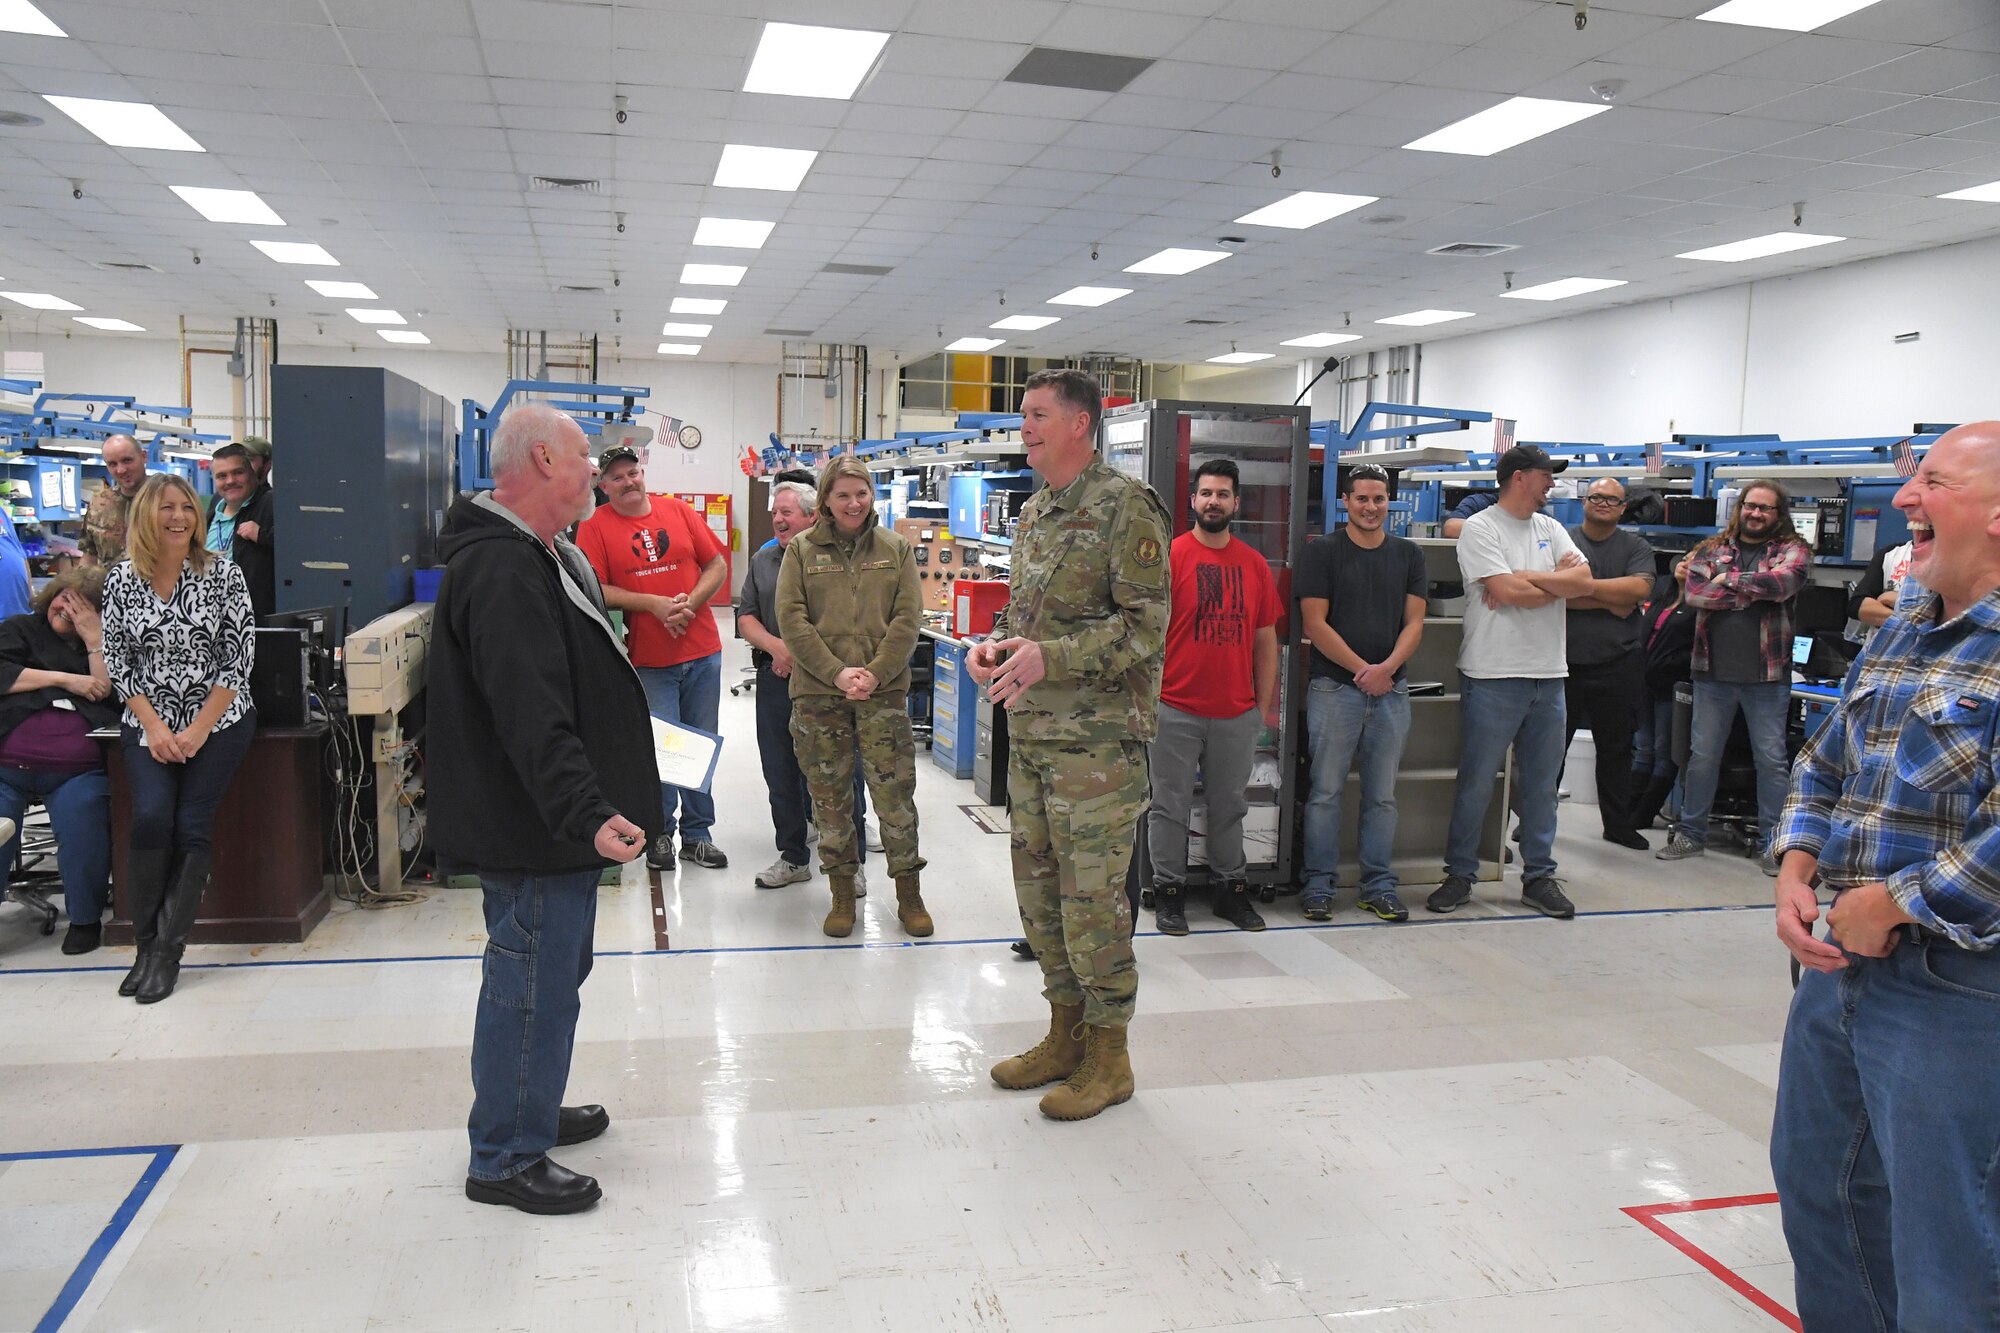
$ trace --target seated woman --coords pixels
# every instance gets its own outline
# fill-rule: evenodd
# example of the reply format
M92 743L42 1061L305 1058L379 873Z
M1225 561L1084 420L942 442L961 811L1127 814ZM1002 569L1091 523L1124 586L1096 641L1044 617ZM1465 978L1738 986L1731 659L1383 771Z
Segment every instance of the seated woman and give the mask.
M250 746L257 722L248 691L255 646L252 606L242 570L206 550L203 511L190 484L175 474L149 477L131 504L126 559L106 576L103 599L104 649L109 680L125 702L120 733L132 804L125 886L139 957L119 988L145 1005L173 994L183 953L209 880L214 818L236 770Z
M116 724L118 714L102 653L100 605L105 571L95 567L68 570L50 581L34 597L31 612L0 620L0 820L7 821L8 839L0 854L0 866L10 873L16 864L19 840L13 833L30 802L45 805L57 843L57 859L70 924L61 947L64 954L83 954L99 948L110 867L109 803L104 750L87 732Z

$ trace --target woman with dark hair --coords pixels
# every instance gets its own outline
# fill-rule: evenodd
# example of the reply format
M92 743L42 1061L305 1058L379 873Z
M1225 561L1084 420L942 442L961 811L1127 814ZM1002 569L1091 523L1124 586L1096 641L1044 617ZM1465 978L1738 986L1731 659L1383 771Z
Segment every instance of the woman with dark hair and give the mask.
M254 655L254 617L242 569L206 550L203 510L190 484L175 474L149 477L131 503L127 556L106 577L103 602L104 650L109 679L125 701L121 732L132 805L126 888L138 957L119 989L146 1005L170 996L209 876L214 816L255 733L255 715L247 689Z
M18 853L17 829L29 803L45 806L57 844L57 859L70 924L61 947L64 954L83 954L99 948L110 865L109 802L103 749L87 733L115 723L118 713L102 652L101 601L105 571L94 567L68 570L48 582L34 598L31 612L0 620L0 818L10 822L10 834L0 854L0 874L13 871Z

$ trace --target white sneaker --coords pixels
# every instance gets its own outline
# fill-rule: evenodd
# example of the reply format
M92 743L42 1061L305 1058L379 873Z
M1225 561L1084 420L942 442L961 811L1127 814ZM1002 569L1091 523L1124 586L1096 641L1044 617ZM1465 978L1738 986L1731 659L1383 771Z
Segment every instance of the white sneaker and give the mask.
M865 843L868 850L879 853L883 851L884 847L878 825L871 819L864 819L864 833Z
M808 846L815 846L819 841L819 832L815 823L809 821L806 840Z
M856 864L855 873L855 892L857 899L867 897L867 879L865 865Z
M812 873L808 865L795 865L781 857L755 876L755 885L761 889L773 889L809 880Z

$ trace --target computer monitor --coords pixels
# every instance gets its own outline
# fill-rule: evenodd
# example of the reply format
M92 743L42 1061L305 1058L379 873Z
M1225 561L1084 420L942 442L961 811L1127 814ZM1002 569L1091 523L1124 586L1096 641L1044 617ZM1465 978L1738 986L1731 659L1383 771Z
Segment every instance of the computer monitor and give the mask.
M335 654L339 641L340 611L331 607L317 607L270 614L262 619L261 627L299 630L304 634L310 662L310 682L313 688L324 692L332 684L335 674Z
M1791 513L1793 524L1799 536L1809 546L1817 548L1820 512L1817 506L1794 508Z
M1810 635L1794 635L1792 642L1792 660L1794 665L1802 669L1807 665L1814 645L1814 638Z
M1807 583L1799 590L1795 610L1795 635L1810 635L1821 632L1838 632L1844 630L1847 620L1847 594L1844 588L1835 585Z

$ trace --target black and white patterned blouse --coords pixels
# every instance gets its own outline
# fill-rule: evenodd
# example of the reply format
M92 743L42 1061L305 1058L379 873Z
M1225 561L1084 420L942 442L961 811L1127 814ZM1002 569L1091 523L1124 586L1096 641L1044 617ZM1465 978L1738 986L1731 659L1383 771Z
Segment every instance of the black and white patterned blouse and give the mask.
M254 619L247 584L239 565L216 558L199 574L185 560L171 596L163 602L150 583L136 572L128 559L113 566L105 580L102 602L103 649L110 682L121 698L143 694L165 725L176 733L192 724L214 685L234 690L235 697L216 723L217 730L241 719L250 709L249 681L255 652ZM122 720L133 728L141 725L128 705Z

